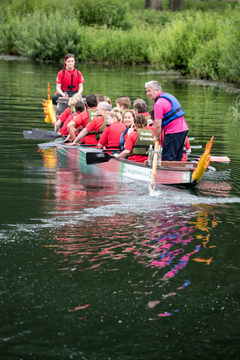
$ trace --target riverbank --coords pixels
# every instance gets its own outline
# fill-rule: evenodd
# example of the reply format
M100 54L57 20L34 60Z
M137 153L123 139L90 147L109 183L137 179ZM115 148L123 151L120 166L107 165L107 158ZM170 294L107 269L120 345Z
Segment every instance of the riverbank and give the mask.
M172 13L168 11L159 12L143 8L129 11L129 8L121 6L119 1L114 1L114 15L117 10L119 15L112 18L113 25L108 22L100 26L97 18L94 25L88 26L83 20L79 21L79 12L74 13L67 9L65 13L57 8L46 11L42 8L32 9L25 13L18 11L6 12L6 16L0 24L0 30L2 34L0 41L0 52L12 55L18 55L41 61L60 61L65 53L70 52L74 53L78 61L120 65L121 64L143 64L150 65L159 70L177 70L183 75L193 78L229 82L240 84L240 61L239 57L240 47L239 37L240 19L240 5L233 8L229 7L221 11L211 11L189 10ZM109 14L113 13L113 8L107 8ZM102 15L102 22L107 13Z

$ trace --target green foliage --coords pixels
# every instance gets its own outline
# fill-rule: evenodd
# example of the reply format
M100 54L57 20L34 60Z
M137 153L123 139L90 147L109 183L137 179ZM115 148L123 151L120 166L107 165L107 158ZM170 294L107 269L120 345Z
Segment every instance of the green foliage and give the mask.
M146 1L115 0L111 1L107 0L62 0L8 0L3 0L0 5L4 15L0 21L0 51L10 54L27 56L33 59L56 61L62 59L65 53L73 52L78 60L120 64L120 63L131 64L144 63L155 64L158 68L179 70L184 74L202 78L240 83L240 5L234 7L234 12L230 6L223 12L209 11L182 11L176 12L151 10L153 9L140 10L144 5ZM130 12L128 5L134 6L134 11Z
M192 75L194 76L216 80L221 80L240 83L240 60L239 56L240 50L240 5L239 9L233 13L229 11L219 23L220 28L216 36L208 42L200 46L196 52L195 56L191 59L189 68Z
M232 119L233 120L240 120L240 96L238 96L236 100L235 106L231 106L228 111L228 117Z
M164 25L172 20L175 14L171 12L167 11L157 11L153 9L149 9L144 10L144 12L141 10L135 11L132 16L133 21L135 25L141 20L141 23L146 23L146 25L159 26L164 26Z
M219 73L218 60L220 56L220 51L218 43L218 39L219 38L215 37L204 44L198 48L193 58L190 59L189 66L190 73L195 77L215 80L219 80Z
M102 1L96 0L50 0L9 0L8 11L12 16L21 16L25 18L26 14L33 13L38 10L46 14L54 13L57 11L62 13L62 15L76 17L81 25L89 26L96 25L105 25L108 27L120 27L124 29L128 29L132 26L128 16L128 4L120 0L100 0Z
M72 51L78 40L81 35L80 28L78 27L78 23L76 19L66 18L64 20L61 14L57 12L54 14L47 15L39 12L35 12L32 14L27 14L23 21L18 17L13 18L8 22L8 26L3 29L5 37L9 37L11 41L8 41L8 48L4 49L4 44L6 48L6 43L0 43L0 47L1 51L9 50L10 53L15 53L35 59L47 60L60 58L66 53Z
M218 23L214 16L206 15L199 13L195 13L194 16L190 13L181 14L180 12L170 23L168 23L158 35L158 40L157 44L151 47L150 58L153 63L160 63L164 65L166 69L177 69L182 71L182 73L187 73L189 70L189 61L195 53L200 45L215 36L218 30Z
M216 11L221 12L225 10L230 7L231 8L235 8L233 7L237 6L238 0L234 1L228 2L230 1L210 0L197 0L199 1L193 0L184 0L184 5L182 6L182 10L200 10L206 12L213 10Z
M130 19L129 21L127 14L128 7L123 1L117 0L112 1L106 0L100 0L102 1L94 0L87 0L81 1L77 0L73 0L74 4L74 8L76 12L79 19L79 23L86 26L97 25L105 25L108 27L120 27L126 30L131 27Z

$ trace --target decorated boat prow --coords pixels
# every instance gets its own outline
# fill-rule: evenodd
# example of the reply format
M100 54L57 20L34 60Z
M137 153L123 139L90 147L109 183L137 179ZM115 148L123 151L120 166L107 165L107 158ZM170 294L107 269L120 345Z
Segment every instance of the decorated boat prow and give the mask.
M47 95L48 93L48 98L47 100L43 99L43 104L42 102L45 118L45 122L48 123L52 123L54 126L56 122L56 116L54 108L50 95L50 86L48 82L48 88Z
M210 140L206 145L205 150L198 162L198 166L197 167L194 171L192 175L193 182L194 181L195 181L199 182L200 180L203 176L210 164L211 160L210 154L214 138L213 135Z

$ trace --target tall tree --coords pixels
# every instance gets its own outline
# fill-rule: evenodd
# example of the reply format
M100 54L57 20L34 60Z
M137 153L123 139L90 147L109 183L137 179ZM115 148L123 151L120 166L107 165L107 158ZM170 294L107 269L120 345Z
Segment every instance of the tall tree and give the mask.
M179 7L183 5L184 1L185 0L170 0L170 9L171 11L175 11L178 10Z
M151 8L157 10L162 10L162 0L145 0L145 8Z

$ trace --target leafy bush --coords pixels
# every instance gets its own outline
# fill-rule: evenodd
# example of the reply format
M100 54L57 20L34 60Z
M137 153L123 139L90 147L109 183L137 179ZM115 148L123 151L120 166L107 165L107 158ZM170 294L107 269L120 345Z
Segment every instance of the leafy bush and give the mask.
M228 1L210 0L197 0L199 1L193 0L184 0L184 5L180 8L183 10L190 10L188 9L195 10L199 10L208 12L208 11L212 10L221 12L227 9L228 8L233 8L238 5L238 0L233 1L229 2Z
M216 17L198 12L193 15L188 12L184 14L179 14L169 23L165 27L159 34L155 34L157 40L157 44L150 48L150 54L151 62L156 63L160 63L164 65L166 69L177 69L182 71L182 73L187 73L189 70L189 62L201 44L216 36L219 26Z
M79 19L79 23L86 26L97 25L105 25L108 27L120 27L126 30L131 27L131 23L129 19L127 14L128 6L123 1L117 0L112 1L106 0L100 0L102 1L94 0L85 0L81 1L75 0L74 4L74 8L76 12Z
M111 0L113 1L105 0L70 0L66 2L65 0L23 0L10 0L8 6L8 13L14 16L18 15L24 17L29 13L33 13L38 10L48 15L52 13L59 12L66 16L70 16L78 18L80 24L85 26L100 25L105 25L108 27L120 27L124 29L128 29L132 26L128 16L128 4L120 0ZM6 4L1 6L6 8Z
M62 15L58 12L50 14L48 16L39 12L34 12L34 14L28 14L23 20L18 17L11 18L7 26L3 30L7 38L8 36L8 44L0 43L0 49L4 51L8 49L9 53L15 53L35 59L48 60L61 58L65 53L72 52L81 35L77 20L75 19L67 18L63 19Z
M172 20L175 14L168 11L159 11L152 9L147 8L149 9L144 10L144 12L141 10L133 12L132 19L133 19L135 24L139 23L140 19L142 23L145 23L154 26L164 26L164 25Z
M221 26L217 35L215 38L199 47L189 66L191 74L198 77L207 78L218 80L230 81L240 83L240 60L239 56L240 50L240 11L236 11L233 16L231 11L228 15L226 12L224 19L220 24Z

